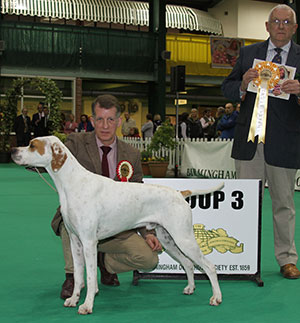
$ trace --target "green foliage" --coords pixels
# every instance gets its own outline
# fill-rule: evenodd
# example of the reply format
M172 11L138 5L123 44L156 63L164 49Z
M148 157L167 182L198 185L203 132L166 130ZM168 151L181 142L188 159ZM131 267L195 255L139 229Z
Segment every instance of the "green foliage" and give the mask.
M151 152L152 151L146 150L145 150L141 152L141 160L142 162L146 162L150 160L152 155Z
M35 78L31 79L27 78L21 78L13 80L12 87L6 92L5 97L5 101L4 105L0 106L0 151L10 151L10 134L13 130L14 122L17 115L17 107L18 101L21 96L22 87L27 86L37 89L45 96L45 104L48 106L50 114L49 117L49 132L52 133L60 130L61 116L59 110L59 105L62 100L62 93L59 89L54 81L49 79L43 78Z
M145 162L146 161L163 161L165 162L169 160L168 156L169 150L173 150L176 146L176 142L174 138L175 136L175 132L174 128L168 120L159 126L153 136L150 144L147 149L141 152L141 160ZM165 149L165 154L161 157L160 153L162 149Z
M160 151L161 148L173 150L176 146L176 142L174 139L175 135L175 131L173 126L171 125L169 121L165 121L167 122L162 123L162 125L158 127L152 138L149 148L150 151L156 152Z
M55 132L54 130L53 135L60 139L63 143L66 141L67 135L64 133L56 131Z

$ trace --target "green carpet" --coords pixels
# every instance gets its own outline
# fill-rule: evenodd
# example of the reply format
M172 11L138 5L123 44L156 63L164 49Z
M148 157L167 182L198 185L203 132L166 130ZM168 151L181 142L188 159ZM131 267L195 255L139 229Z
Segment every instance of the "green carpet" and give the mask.
M257 322L298 322L300 315L299 296L300 280L287 280L281 277L274 256L270 197L266 189L263 210L262 257L262 276L265 286L261 287L250 281L220 281L224 302L218 307L210 307L208 303L211 295L211 288L208 281L196 281L196 290L193 296L183 296L182 291L186 281L150 280L140 280L138 287L131 284L132 274L128 273L119 275L121 286L117 288L100 286L101 290L95 300L94 314L86 316L77 315L77 308L63 308L63 301L59 297L61 285L64 279L63 259L60 239L54 235L50 227L51 220L58 204L58 196L38 175L27 171L23 168L11 163L6 165L0 165L0 191L1 221L0 234L1 238L0 251L0 319L2 323L18 322L22 323L47 322L96 322L107 323L120 322L125 323L130 322L185 322ZM296 207L300 207L300 192L295 192ZM299 233L296 243L300 251ZM81 304L85 294L85 290L80 299ZM299 221L295 232L299 232Z

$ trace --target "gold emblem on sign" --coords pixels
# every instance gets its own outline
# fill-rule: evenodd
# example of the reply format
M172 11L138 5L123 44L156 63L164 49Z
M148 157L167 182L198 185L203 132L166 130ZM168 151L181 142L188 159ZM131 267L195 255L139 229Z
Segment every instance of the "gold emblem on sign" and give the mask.
M196 240L201 250L204 255L210 254L214 249L221 253L225 253L229 251L230 252L235 254L244 252L244 243L240 243L238 246L239 241L233 237L229 237L227 233L224 229L220 228L216 230L215 229L211 230L205 230L205 226L202 224L194 224L193 227Z

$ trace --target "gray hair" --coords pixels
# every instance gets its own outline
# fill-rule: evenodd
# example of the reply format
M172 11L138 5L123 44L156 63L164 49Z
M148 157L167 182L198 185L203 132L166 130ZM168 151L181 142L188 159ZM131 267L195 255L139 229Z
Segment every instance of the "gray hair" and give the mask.
M281 9L289 11L292 13L293 21L294 24L298 23L297 22L296 18L296 14L294 10L289 6L284 4L280 4L272 8L269 14L268 18L268 22L272 21L271 20L271 17L274 11L274 10L279 9Z
M121 108L118 100L115 96L107 94L103 95L100 95L96 98L92 104L92 114L94 118L95 116L95 107L98 106L101 108L107 109L116 108L117 110L116 116L117 118L120 117L121 113Z

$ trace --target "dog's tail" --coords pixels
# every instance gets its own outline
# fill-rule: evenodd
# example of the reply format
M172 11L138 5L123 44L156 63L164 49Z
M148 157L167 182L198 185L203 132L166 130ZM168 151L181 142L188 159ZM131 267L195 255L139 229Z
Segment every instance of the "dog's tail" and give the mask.
M222 183L215 187L210 188L205 190L188 190L180 191L180 192L184 198L185 198L196 195L203 195L207 194L220 190L224 187L224 182L222 182Z

